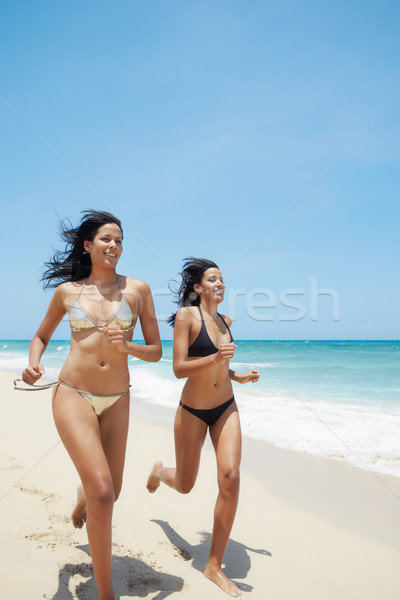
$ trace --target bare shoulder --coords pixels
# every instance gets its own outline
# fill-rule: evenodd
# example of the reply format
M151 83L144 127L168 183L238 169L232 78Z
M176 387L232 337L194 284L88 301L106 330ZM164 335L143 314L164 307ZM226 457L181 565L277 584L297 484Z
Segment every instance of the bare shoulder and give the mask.
M57 287L55 292L55 296L57 295L64 300L70 296L74 296L78 295L81 291L84 284L86 280L82 280L78 281L69 281L62 283Z
M75 281L68 281L60 284L56 289L62 291L62 293L74 293L79 292L85 283L87 279L81 279L83 280Z
M142 280L136 279L131 278L126 276L119 276L121 281L121 287L128 292L135 293L147 294L150 292L150 288L148 284Z
M188 307L183 307L179 308L176 314L175 321L175 322L192 323L195 318L197 312L198 315L198 311L197 307L193 306L186 306Z
M78 286L74 287L75 282L65 282L60 284L59 284L55 290L54 294L54 298L63 300L68 296L73 293L75 293L78 288Z

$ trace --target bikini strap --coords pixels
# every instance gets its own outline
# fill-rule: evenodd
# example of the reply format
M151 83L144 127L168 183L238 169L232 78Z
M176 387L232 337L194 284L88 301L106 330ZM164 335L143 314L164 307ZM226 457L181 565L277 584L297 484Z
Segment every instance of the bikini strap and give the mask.
M200 304L198 306L201 319L202 323L205 323L204 320L203 314L201 309Z
M88 276L81 287L80 291L77 297L77 299L79 299L81 295L84 288L85 287L89 277Z
M225 320L221 314L219 313L217 313L220 317L225 325L230 335L231 341L233 341L233 337L232 336L231 331Z
M125 294L124 294L121 286L120 279L118 275L115 276L117 276L117 280L119 288L121 293L122 299L122 304L124 301L124 299L126 303L127 301L125 297ZM128 305L130 308L129 302Z
M13 383L14 387L14 390L23 391L39 391L48 389L57 385L61 382L57 381L45 384L39 385L31 384L28 382L22 379L15 379ZM18 381L19 382L31 387L23 387L20 385L18 385Z

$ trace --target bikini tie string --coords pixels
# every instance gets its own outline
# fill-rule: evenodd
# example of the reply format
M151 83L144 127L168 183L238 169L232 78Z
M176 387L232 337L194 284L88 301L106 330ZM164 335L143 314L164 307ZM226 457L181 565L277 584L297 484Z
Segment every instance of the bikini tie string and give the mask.
M22 379L15 379L13 383L14 387L14 390L23 391L39 391L48 389L57 385L61 382L57 381L45 384L38 385L32 384ZM20 385L17 384L20 382L30 387L24 387Z

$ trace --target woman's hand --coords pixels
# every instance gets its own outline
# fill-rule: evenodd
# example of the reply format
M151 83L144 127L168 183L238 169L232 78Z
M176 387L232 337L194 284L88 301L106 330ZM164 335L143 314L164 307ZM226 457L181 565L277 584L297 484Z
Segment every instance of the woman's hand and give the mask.
M30 365L26 368L24 370L22 374L22 378L24 382L26 382L32 385L44 374L44 369L43 364L39 363L36 365Z
M244 384L250 382L254 383L257 382L260 376L260 372L256 370L252 369L250 369L250 370L246 372L241 374L237 374L237 377L236 381L242 384Z
M235 343L233 342L228 342L230 343L225 343L220 346L217 353L213 355L214 359L214 362L218 363L223 362L226 360L229 360L233 358L234 352L236 347L237 347Z
M123 331L119 328L104 327L103 332L106 338L111 345L118 351L123 354L128 354L129 350L128 344L125 338Z

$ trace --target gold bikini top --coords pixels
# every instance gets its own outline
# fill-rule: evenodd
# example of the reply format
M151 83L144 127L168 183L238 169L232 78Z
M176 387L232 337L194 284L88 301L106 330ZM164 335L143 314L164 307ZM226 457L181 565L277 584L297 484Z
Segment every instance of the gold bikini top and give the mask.
M119 279L117 278L122 297L122 302L116 314L107 322L103 324L96 323L81 306L80 301L80 297L87 281L85 281L78 296L69 313L69 317L71 333L76 333L106 327L117 327L124 331L129 331L134 329L135 319L129 304L123 295Z

